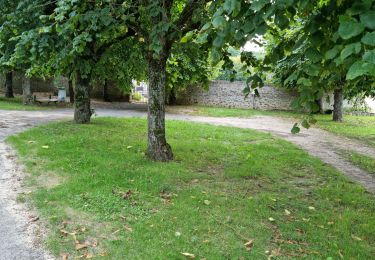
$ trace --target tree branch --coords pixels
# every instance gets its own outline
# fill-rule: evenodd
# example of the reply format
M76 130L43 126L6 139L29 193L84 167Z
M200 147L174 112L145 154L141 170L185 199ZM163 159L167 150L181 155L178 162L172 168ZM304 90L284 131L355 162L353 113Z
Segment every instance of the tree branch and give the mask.
M181 13L179 18L176 22L176 28L177 30L181 30L185 27L189 27L191 24L194 11L198 9L199 8L203 7L205 3L211 2L208 0L190 0L186 5L182 12Z
M95 51L95 55L98 59L103 55L105 51L113 45L120 42L120 41L124 40L129 37L134 36L136 35L136 31L135 31L130 28L132 30L128 30L127 33L120 36L111 40L111 41L106 43L102 45Z

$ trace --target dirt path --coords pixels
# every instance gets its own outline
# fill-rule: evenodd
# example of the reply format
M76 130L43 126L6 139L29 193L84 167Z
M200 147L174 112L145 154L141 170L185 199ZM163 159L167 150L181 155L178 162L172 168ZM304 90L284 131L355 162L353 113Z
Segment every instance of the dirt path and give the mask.
M33 232L38 227L29 220L34 216L16 202L17 193L24 191L20 184L22 173L17 173L16 163L12 159L11 151L4 141L6 137L36 125L56 120L72 119L72 110L67 110L44 111L40 112L34 111L0 111L0 229L0 259L15 259L19 260L40 259L49 259L48 255L40 249L40 245L35 241ZM369 156L375 159L375 149L367 146L357 141L335 135L320 129L303 130L299 135L291 135L290 130L294 122L287 119L264 116L258 116L246 119L240 118L220 118L195 116L180 114L167 114L167 120L179 120L204 123L208 124L253 129L267 132L291 142L297 145L312 155L317 157L326 163L336 168L353 180L361 184L370 192L375 194L375 177L353 165L340 154L342 150L352 151ZM143 109L129 110L96 109L98 116L127 117L145 117L147 113Z

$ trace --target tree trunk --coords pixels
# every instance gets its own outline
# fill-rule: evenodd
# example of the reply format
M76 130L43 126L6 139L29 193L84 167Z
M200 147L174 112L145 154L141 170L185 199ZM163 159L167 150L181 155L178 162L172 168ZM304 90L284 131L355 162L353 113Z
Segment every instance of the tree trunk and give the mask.
M32 103L33 99L31 92L31 85L30 78L24 76L22 80L23 99L23 103L26 105L28 105Z
M149 80L149 85L148 92L149 90L148 111L148 143L147 154L150 159L157 161L168 161L173 159L173 155L171 147L166 141L165 132L165 93L166 71L166 59L160 59L148 58Z
M334 90L334 104L333 117L333 121L341 122L343 118L343 90L342 88L338 88Z
M80 74L81 73L77 73L76 80L74 98L75 103L74 120L75 122L80 124L89 123L92 115L90 103L90 82L89 78L82 78Z
M106 80L104 81L103 90L103 100L106 102L110 102L108 91L108 81Z
M72 104L74 104L74 94L75 96L74 92L73 81L69 79L68 83L69 87L68 86L69 90L69 94L70 102Z
M6 92L5 93L5 97L8 98L14 98L13 89L13 74L12 72L8 72L6 73L5 88Z

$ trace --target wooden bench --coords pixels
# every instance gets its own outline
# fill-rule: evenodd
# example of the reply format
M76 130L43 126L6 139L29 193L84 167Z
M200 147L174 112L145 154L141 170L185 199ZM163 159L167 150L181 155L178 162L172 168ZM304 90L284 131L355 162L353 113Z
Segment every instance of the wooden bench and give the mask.
M53 103L57 104L58 100L59 101L57 97L52 95L54 94L50 92L33 92L34 102L41 104L46 103L48 104Z

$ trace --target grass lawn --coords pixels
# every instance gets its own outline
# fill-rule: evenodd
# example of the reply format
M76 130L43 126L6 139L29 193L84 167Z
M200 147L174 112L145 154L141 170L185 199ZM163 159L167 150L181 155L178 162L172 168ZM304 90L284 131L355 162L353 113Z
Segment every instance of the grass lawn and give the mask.
M271 255L279 258L336 259L372 259L375 255L375 196L366 193L362 187L349 181L335 170L287 142L273 138L270 134L261 133L249 130L173 121L167 121L168 137L176 157L173 163L158 163L147 160L143 152L146 147L146 121L142 119L120 119L98 118L88 125L79 125L68 122L53 123L35 128L7 140L17 148L29 171L26 184L34 188L33 192L22 197L20 201L31 200L40 212L41 220L46 220L50 230L46 246L56 255L67 254L73 259L77 256L100 256L104 259L188 259L182 253L194 254L197 259L266 259ZM84 247L85 241L88 247L77 251L75 247Z
M363 116L356 116L344 115L344 121L340 123L341 122L333 122L330 116L324 115L318 115L317 118L318 122L317 123L317 127L318 127L333 133L351 138L358 139L365 143L375 147L375 117Z
M374 174L375 174L375 159L371 158L372 157L365 156L361 154L355 153L350 153L349 156L348 156L352 163L358 166L369 173Z
M344 122L332 122L332 115L316 115L315 117L318 121L315 126L333 133L351 138L358 139L370 145L375 146L375 117L363 116L356 116L344 115ZM198 106L194 106L190 107L187 107L192 115L197 115L219 117L250 117L260 115L285 117L298 119L304 116L304 114L290 111L262 111L250 109L242 109L222 108Z

